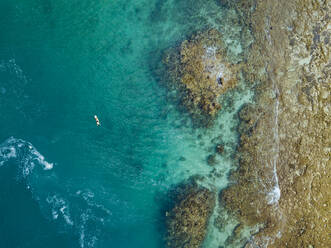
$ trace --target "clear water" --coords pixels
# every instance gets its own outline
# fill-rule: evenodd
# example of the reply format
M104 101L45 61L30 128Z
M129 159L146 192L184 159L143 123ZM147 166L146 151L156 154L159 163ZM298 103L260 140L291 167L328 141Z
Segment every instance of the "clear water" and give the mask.
M194 31L212 27L219 28L226 36L230 55L235 58L241 53L240 42L232 36L240 36L240 30L226 26L225 11L216 1L194 0L104 0L100 1L80 0L0 0L0 213L0 247L77 247L155 248L164 246L164 218L162 210L167 190L174 184L198 174L206 178L200 182L215 191L225 187L229 170L234 166L233 155L237 140L236 127L238 121L236 113L243 103L250 100L251 92L246 89L231 91L222 99L224 108L214 126L208 130L192 129L189 119L181 114L167 97L167 93L160 83L162 73L161 56L165 49L175 45ZM205 162L217 142L224 142L227 156L217 158L218 164L213 168ZM229 235L216 232L211 224L205 247L216 247ZM102 127L96 127L93 114L99 115Z

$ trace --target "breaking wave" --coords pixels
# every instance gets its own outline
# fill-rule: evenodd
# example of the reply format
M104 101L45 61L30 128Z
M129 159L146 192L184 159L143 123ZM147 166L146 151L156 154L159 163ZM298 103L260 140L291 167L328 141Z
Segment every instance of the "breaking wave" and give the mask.
M26 177L30 175L37 165L38 166L45 170L50 170L53 168L54 164L46 161L43 155L41 155L35 147L30 143L21 139L17 139L13 137L11 137L6 140L0 145L0 167L6 164L8 161L13 160L18 163L21 172L21 176Z
M21 181L24 181L28 189L32 194L32 198L38 203L40 210L46 219L48 219L58 227L59 232L73 232L77 238L77 244L83 248L91 248L95 247L102 233L102 229L105 221L111 215L110 211L96 200L93 192L87 189L75 191L68 183L60 183L55 171L53 171L54 163L47 162L45 158L31 143L21 139L10 137L0 144L0 168L6 166L15 166L17 170L16 178Z

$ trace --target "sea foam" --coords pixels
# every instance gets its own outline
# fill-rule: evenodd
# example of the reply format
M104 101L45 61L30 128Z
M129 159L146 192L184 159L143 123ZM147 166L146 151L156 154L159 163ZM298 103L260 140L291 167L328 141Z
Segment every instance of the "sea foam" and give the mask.
M18 162L18 165L21 171L23 177L27 177L34 169L36 165L40 167L45 170L49 170L53 168L54 164L47 162L42 154L30 143L21 139L13 138L15 137L10 137L1 144L0 145L0 166L4 165L10 161L14 161Z

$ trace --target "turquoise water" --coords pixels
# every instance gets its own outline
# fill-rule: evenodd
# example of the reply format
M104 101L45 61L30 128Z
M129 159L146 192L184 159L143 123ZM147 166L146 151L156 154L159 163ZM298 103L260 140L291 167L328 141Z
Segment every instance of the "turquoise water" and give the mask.
M195 31L215 26L224 33L229 49L229 57L240 61L240 28L226 24L226 10L215 1L161 0L103 0L99 1L75 0L0 0L0 183L0 247L84 247L149 248L164 247L164 218L162 210L166 201L165 195L171 186L194 175L201 175L205 178L201 183L217 192L226 186L228 172L234 165L233 155L237 140L236 127L238 121L236 113L243 103L251 100L251 93L244 88L230 92L222 99L224 107L219 118L210 130L193 129L188 118L180 113L172 101L168 100L169 93L160 83L162 75L161 56L164 50L177 44ZM228 156L218 157L217 177L205 160L218 141L224 143ZM216 247L225 240L229 233L220 233L211 226L205 247ZM102 127L96 127L93 117L97 113Z

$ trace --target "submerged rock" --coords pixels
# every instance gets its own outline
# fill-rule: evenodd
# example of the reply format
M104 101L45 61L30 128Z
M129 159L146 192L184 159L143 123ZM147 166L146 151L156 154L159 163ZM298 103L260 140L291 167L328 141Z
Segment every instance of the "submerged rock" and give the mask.
M181 103L191 115L195 121L201 122L204 125L214 118L221 107L218 101L218 97L228 89L234 86L236 82L237 66L227 62L226 57L226 50L222 41L222 37L221 33L214 29L195 34L189 39L182 42L178 48L168 51L163 61L167 65L171 81L180 93Z
M216 153L221 154L223 154L224 150L224 146L221 144L217 144L217 145L215 149Z
M167 246L173 248L200 248L205 237L207 225L215 204L215 194L207 189L200 187L195 183L189 183L180 185L172 193L176 194L174 206L170 210L166 212L167 236Z
M216 164L217 163L216 156L215 154L210 154L212 155L207 156L207 164L212 166Z

